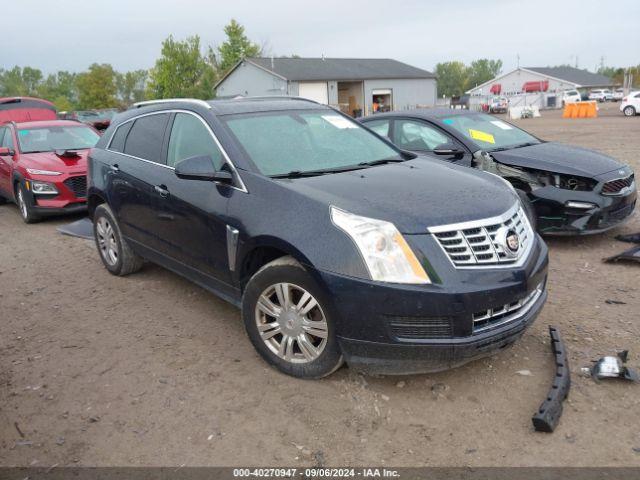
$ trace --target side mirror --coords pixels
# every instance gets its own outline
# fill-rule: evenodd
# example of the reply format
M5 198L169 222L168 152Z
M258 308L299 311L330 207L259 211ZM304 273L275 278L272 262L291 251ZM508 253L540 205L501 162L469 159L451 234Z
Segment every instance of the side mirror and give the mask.
M456 145L450 143L446 143L438 146L431 152L436 155L447 156L453 156L456 158L460 158L464 155L464 151L460 150Z
M190 180L211 181L215 181L223 183L231 183L233 179L233 175L227 171L215 171L211 157L204 155L187 158L176 165L175 170L176 176L182 179Z
M8 147L0 147L0 156L13 156L15 155L15 151L12 149Z

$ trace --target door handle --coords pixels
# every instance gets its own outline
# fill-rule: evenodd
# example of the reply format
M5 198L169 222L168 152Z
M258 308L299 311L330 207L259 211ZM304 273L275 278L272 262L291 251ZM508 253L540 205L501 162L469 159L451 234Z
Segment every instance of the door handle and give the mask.
M119 165L118 164L114 164L110 166L110 168L112 171L112 172L116 173L120 171Z
M154 189L162 198L166 198L169 196L169 192L166 186L167 185L156 185L155 187L154 185Z

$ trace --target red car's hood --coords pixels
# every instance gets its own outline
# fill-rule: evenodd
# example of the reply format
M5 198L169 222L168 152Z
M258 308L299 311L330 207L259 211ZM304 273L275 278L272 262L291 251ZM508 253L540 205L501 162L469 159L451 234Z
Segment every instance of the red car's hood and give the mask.
M53 152L29 153L21 154L20 162L24 168L31 168L45 170L58 171L62 173L75 174L86 174L87 170L87 157L90 149L76 151L79 156L69 157L60 156Z

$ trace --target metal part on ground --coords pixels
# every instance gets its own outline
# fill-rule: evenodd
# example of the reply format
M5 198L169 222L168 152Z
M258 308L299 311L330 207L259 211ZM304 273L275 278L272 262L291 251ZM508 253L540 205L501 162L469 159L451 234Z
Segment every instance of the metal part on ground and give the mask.
M586 374L587 373L596 380L607 378L619 378L635 382L640 382L640 376L637 371L623 364L627 363L628 355L628 350L625 350L618 353L617 356L605 356L596 361L591 368L586 367L581 370Z
M550 433L554 431L560 419L563 409L562 402L567 398L570 388L571 383L569 366L566 352L566 348L556 327L549 326L549 330L551 339L551 348L554 355L556 368L553 383L546 398L541 405L537 412L533 415L532 420L535 430Z

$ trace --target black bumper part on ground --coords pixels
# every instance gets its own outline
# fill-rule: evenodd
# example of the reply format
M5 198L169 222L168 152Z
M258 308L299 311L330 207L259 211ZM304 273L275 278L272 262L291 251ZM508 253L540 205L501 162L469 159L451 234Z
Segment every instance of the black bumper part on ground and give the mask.
M571 384L570 373L565 346L556 327L549 326L549 330L551 338L551 348L555 358L556 369L552 386L547 396L536 413L532 417L533 424L536 431L546 432L550 433L554 431L562 414L563 408L562 402L567 398Z

